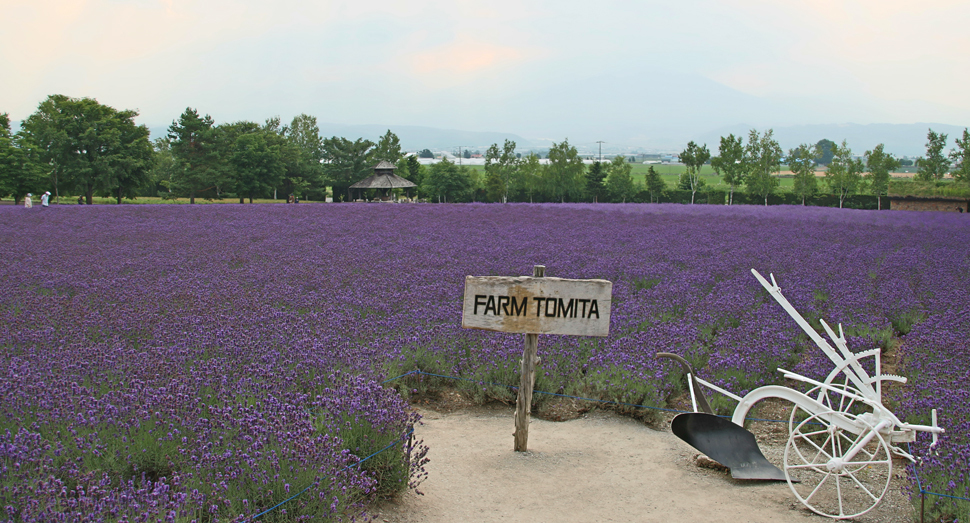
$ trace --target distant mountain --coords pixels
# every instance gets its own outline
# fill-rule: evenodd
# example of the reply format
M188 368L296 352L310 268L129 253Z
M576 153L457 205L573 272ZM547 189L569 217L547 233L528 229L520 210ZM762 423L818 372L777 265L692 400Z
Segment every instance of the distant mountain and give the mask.
M548 147L548 143L541 140L529 140L513 133L468 131L417 126L371 125L351 125L327 123L319 123L320 135L325 138L335 136L344 137L353 140L364 138L375 142L389 130L396 134L400 140L403 150L416 151L427 148L436 151L451 151L461 147L484 152L492 143L503 144L506 139L515 141L519 149L527 149L531 147ZM150 127L152 139L167 135L167 127Z
M515 141L519 148L531 147L533 142L513 133L469 131L416 126L368 125L344 125L324 123L319 125L321 137L342 136L352 140L361 137L375 142L390 129L399 137L403 149L413 151L425 149L450 151L459 147L481 150L482 154L492 143L503 144L506 139Z
M840 144L844 139L855 154L861 154L881 143L885 144L885 150L897 156L915 157L925 155L928 129L948 135L947 150L953 147L955 138L960 137L965 127L933 123L917 123L913 124L879 124L803 125L774 128L774 134L779 143L786 152L802 143L813 144L825 138ZM720 142L720 137L732 134L746 138L752 126L738 124L722 128L700 135L692 140L698 143L706 143L714 155ZM758 128L759 133L767 128Z
M861 154L880 143L885 144L886 151L898 156L918 157L925 154L926 135L929 129L948 135L947 150L954 147L954 139L962 135L964 126L933 123L909 124L822 124L773 127L775 137L785 151L802 143L813 144L824 138L840 143L844 138L854 153ZM322 137L341 136L351 139L364 138L375 141L389 129L399 136L404 150L415 151L426 148L442 151L452 151L460 146L483 152L493 143L501 144L507 139L515 141L519 150L548 149L552 141L547 139L526 138L514 133L469 131L418 126L370 125L351 125L323 123L319 125ZM615 153L638 149L656 152L678 152L691 140L705 145L716 155L720 137L732 134L746 138L752 126L762 133L768 127L736 124L701 133L692 133L683 129L671 130L665 127L619 128L615 132L628 138L616 137L603 146L603 152ZM570 140L571 144L579 146L581 154L593 154L596 150L596 142L578 143ZM150 127L152 139L167 135L167 126ZM19 122L12 122L14 132L19 128Z

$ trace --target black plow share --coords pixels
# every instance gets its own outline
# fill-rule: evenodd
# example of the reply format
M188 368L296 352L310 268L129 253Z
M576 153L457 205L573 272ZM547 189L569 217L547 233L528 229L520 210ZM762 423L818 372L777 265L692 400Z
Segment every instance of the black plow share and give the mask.
M786 481L785 473L767 460L761 451L753 434L749 431L724 418L714 415L712 410L695 380L695 375L689 363L678 355L669 353L657 353L657 357L667 358L678 362L683 368L689 379L689 384L693 404L698 412L678 414L671 423L672 433L705 455L730 469L732 477L736 479Z

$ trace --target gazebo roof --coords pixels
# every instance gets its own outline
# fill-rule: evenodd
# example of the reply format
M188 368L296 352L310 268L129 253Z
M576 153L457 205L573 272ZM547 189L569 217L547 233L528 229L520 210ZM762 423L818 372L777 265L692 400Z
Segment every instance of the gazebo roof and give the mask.
M403 188L416 187L416 184L392 173L378 173L356 183L350 186L350 188L363 189L379 188L383 189L394 188Z
M382 189L405 188L416 187L416 184L393 173L396 166L385 160L381 160L374 168L376 172L375 174L350 186L353 189Z

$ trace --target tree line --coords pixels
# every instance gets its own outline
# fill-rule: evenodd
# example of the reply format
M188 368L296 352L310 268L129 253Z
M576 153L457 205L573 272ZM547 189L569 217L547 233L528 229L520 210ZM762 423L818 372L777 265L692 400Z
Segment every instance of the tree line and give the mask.
M348 187L374 173L373 168L381 159L396 165L397 174L417 184L418 195L431 201L452 202L475 201L581 201L590 187L595 198L607 193L621 200L631 197L634 187L629 165L622 162L603 168L597 166L587 184L586 168L574 147L565 140L549 150L550 165L540 165L537 155L522 159L514 152L516 143L507 141L501 149L495 143L488 151L484 178L478 170L457 165L446 159L429 166L421 165L416 156L403 154L398 137L390 130L375 143L363 138L321 137L315 116L297 115L288 125L273 117L262 123L241 121L216 125L212 117L189 107L168 127L167 134L151 142L147 126L135 124L136 110L117 110L94 99L51 95L12 133L8 114L0 114L0 196L13 196L17 202L27 193L51 190L56 198L63 194L80 195L89 205L95 196L109 196L121 200L141 196L176 198L238 199L241 203L259 198L296 195L305 199L324 200L329 186L336 202L349 198Z
M169 127L167 135L150 141L147 126L134 124L138 111L113 109L93 99L51 95L12 133L8 114L0 114L0 196L13 195L17 201L27 193L53 189L54 195L79 194L90 204L94 195L123 199L144 196L215 199L238 198L240 203L260 198L295 195L308 199L324 200L329 186L336 202L349 198L348 186L373 174L374 165L383 159L397 166L397 174L417 184L418 196L433 202L487 201L492 202L603 202L658 201L668 186L651 165L643 181L634 181L631 165L623 155L587 166L567 139L550 147L545 164L535 154L517 155L515 141L492 144L486 152L483 172L444 159L431 165L421 165L416 157L433 156L427 148L418 155L405 155L397 136L389 130L376 143L363 138L321 137L315 116L300 114L285 126L277 116L262 123L243 121L216 125L212 118L188 107ZM840 207L848 196L866 190L881 198L888 194L889 176L901 164L880 144L856 158L844 139L841 144L825 140L783 151L770 129L762 133L752 128L747 137L721 136L717 157L706 146L690 141L679 157L686 167L677 188L691 191L691 202L706 182L700 175L702 166L709 164L729 188L727 202L732 203L737 189L766 202L777 189L783 160L793 172L793 192L804 204L821 191L815 170L818 164L826 164L823 181L830 193L838 196ZM970 137L966 128L949 155L944 153L948 136L929 130L926 156L918 159L917 180L938 181L949 171L957 181L970 183Z
M747 143L732 134L720 138L719 157L712 157L706 146L699 146L692 141L680 154L680 160L687 167L678 184L678 188L691 191L692 197L705 182L699 175L701 166L707 162L729 187L728 203L732 203L735 190L744 186L748 194L758 196L767 204L768 198L779 186L778 174L783 160L793 173L793 192L803 203L821 192L816 174L817 165L826 165L823 182L831 194L838 196L840 209L848 196L867 190L876 197L881 209L881 197L888 195L890 174L901 166L901 161L885 151L885 144L879 144L859 157L853 154L845 139L839 144L826 139L814 145L803 144L788 150L787 156L774 138L772 128L761 134L753 128L749 133ZM948 136L929 129L927 137L926 156L916 159L917 168L916 181L939 182L949 172L958 183L970 183L970 131L964 129L962 138L955 139L955 148L947 155L943 154Z
M167 134L150 142L148 127L135 124L136 110L118 110L91 99L52 95L42 102L36 111L22 122L20 131L13 134L7 113L0 114L0 196L13 195L18 202L26 193L51 190L56 197L62 194L80 195L90 205L94 196L110 196L118 199L157 195L163 198L214 199L237 198L241 202L283 194L323 200L330 185L336 195L344 195L348 186L373 173L373 166L381 159L397 163L399 170L414 178L419 166L415 158L405 158L396 135L389 131L375 143L364 139L350 140L341 137L321 138L316 118L302 113L285 126L278 117L261 123L242 121L217 125L211 117L189 107L169 126Z
M784 162L792 170L793 192L804 204L823 191L816 173L818 165L825 165L824 176L821 180L827 190L838 198L840 208L849 196L867 190L877 198L881 209L881 197L888 195L890 174L900 167L901 161L885 151L885 145L880 143L857 158L844 139L841 144L822 139L816 145L802 144L785 152L774 137L772 128L763 133L753 128L746 138L731 134L721 137L717 157L706 146L690 141L678 157L686 168L677 185L678 189L690 191L692 204L697 192L706 185L700 169L707 163L728 187L727 204L733 203L735 191L743 189L749 196L756 196L767 205L768 199L779 187L778 175ZM587 168L567 141L553 145L549 152L547 165L540 166L535 155L519 159L514 156L515 142L506 141L503 147L493 144L486 153L485 200L490 201L532 201L537 197L542 201L658 201L668 187L653 167L649 167L643 182L634 182L631 175L632 167L621 155L606 163L595 162ZM948 171L958 182L970 183L970 134L966 128L948 156L944 152L947 136L929 129L926 156L917 159L917 181L939 182Z

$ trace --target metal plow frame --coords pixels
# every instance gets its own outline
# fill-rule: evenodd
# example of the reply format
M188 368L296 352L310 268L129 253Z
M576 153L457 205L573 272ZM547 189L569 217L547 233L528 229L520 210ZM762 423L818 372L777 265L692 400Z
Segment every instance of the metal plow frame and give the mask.
M689 444L730 468L733 477L744 479L786 480L793 493L807 508L820 515L838 519L847 519L864 514L880 503L888 489L894 454L915 462L915 457L893 444L914 441L916 431L932 433L934 447L943 429L937 426L936 410L932 409L932 426L904 423L882 404L882 382L887 381L905 383L907 378L881 373L880 349L853 353L847 346L841 323L837 333L822 319L820 323L834 347L810 326L784 296L772 274L770 282L752 268L757 280L834 364L833 370L821 382L781 368L777 369L786 378L811 385L807 394L777 384L760 387L741 397L699 378L683 357L668 353L657 353L658 357L672 358L683 366L687 375L694 413L679 415L671 425L674 433ZM793 404L782 471L765 460L752 434L742 427L745 419L755 403L768 398L782 399ZM714 416L698 384L738 401L730 422ZM874 375L869 375L861 361L874 357Z

